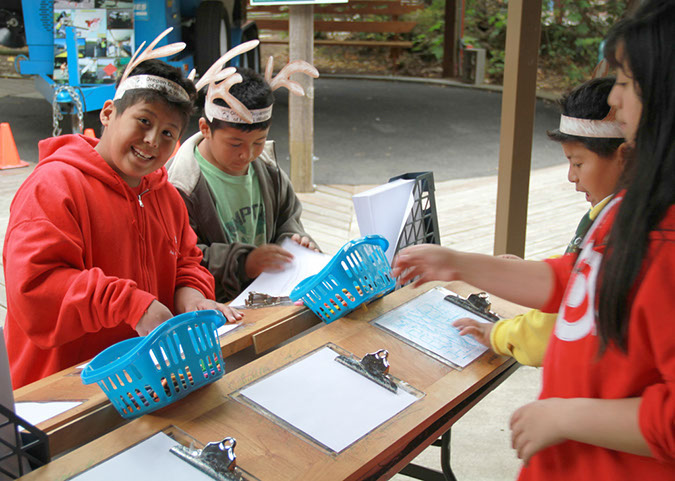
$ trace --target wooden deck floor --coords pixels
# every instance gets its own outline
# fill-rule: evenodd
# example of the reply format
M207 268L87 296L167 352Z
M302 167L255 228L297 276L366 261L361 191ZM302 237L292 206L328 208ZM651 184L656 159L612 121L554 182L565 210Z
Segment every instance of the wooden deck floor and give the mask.
M489 254L493 253L497 184L496 176L438 182L435 183L435 197L442 245L461 250ZM529 198L526 255L530 259L542 259L562 252L572 236L579 220L589 207L566 179L567 171L566 164L532 172ZM303 204L303 222L307 231L316 239L323 251L332 254L347 241L360 235L350 196L374 186L328 185L319 185L313 194L298 194Z
M493 248L496 204L497 176L435 182L435 195L442 245L466 251L491 254ZM533 171L531 175L526 248L526 257L530 259L540 259L563 252L574 231L577 223L588 207L583 198L566 180L567 166L562 165ZM351 198L353 194L366 190L373 185L318 185L313 193L298 195L303 204L303 222L307 231L314 237L324 252L334 254L345 242L360 236ZM0 249L4 243L4 237L9 215L9 206L16 190L33 168L27 168L0 171ZM5 275L0 278L0 325L4 324L6 310Z

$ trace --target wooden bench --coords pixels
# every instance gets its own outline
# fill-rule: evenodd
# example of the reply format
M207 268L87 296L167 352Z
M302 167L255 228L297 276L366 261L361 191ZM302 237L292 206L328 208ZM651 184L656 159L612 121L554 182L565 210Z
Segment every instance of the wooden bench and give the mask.
M401 50L411 48L413 44L409 37L417 22L399 20L399 16L411 13L425 6L418 0L404 2L404 0L351 0L347 3L315 5L313 9L314 15L314 31L322 33L334 33L351 34L356 33L385 34L391 37L383 40L342 38L315 38L313 44L323 46L366 47L378 47L389 48L392 61L395 67ZM288 32L289 28L288 15L288 6L255 6L247 5L247 19L255 22L260 30L266 30ZM262 39L260 42L270 44L288 44L288 38Z

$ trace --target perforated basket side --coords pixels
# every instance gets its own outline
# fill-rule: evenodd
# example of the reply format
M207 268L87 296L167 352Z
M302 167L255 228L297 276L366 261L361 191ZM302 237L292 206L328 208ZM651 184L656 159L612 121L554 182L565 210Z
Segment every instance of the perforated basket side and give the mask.
M126 418L133 418L160 408L184 397L191 392L221 377L225 371L218 337L215 332L218 324L210 317L200 318L186 317L154 337L150 343L131 355L121 357L118 363L101 378L97 382L121 415Z
M381 246L367 241L356 242L347 249L342 249L336 256L336 262L332 263L330 271L318 273L316 277L321 277L312 281L313 286L301 297L304 303L319 317L327 324L349 313L364 303L393 289L395 282L390 273L390 268Z

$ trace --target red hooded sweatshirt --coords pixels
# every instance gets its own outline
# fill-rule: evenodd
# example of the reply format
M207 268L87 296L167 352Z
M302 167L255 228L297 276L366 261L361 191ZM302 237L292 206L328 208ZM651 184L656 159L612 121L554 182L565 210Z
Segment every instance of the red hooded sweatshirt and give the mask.
M654 457L640 456L573 441L566 441L539 451L522 471L519 481L611 481L626 480L675 481L675 331L673 324L675 309L675 206L671 206L657 228L650 233L648 249L643 260L642 271L631 302L627 335L627 352L623 352L612 342L601 355L596 328L597 300L600 268L608 235L621 198L620 194L603 210L584 240L583 249L578 256L571 254L555 259L547 259L555 274L555 286L547 305L541 309L546 312L559 310L556 325L550 339L543 366L543 385L540 398L591 398L602 399L641 398L638 414L639 427Z
M137 335L134 328L153 300L157 300L174 312L174 291L183 286L195 288L210 299L214 299L214 281L210 273L200 265L202 254L196 246L196 237L189 225L186 208L178 192L168 181L164 167L144 177L139 188L133 189L108 165L95 149L98 140L78 135L68 135L40 141L39 145L40 161L34 171L19 188L12 202L3 253L8 307L5 334L14 389L92 358L109 345Z

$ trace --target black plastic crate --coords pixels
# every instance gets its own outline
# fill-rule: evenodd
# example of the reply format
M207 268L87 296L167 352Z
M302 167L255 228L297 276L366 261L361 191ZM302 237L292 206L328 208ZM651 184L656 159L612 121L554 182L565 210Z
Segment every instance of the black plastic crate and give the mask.
M42 431L15 414L12 410L0 404L0 430L3 434L0 438L0 446L4 448L0 457L0 473L12 479L17 479L30 471L26 466L26 461L32 470L47 464L50 460L48 436Z
M435 189L432 171L424 172L408 173L393 177L388 181L391 182L400 179L415 180L412 193L414 199L412 208L403 228L398 240L395 253L408 246L427 243L440 244L440 238L434 192Z

